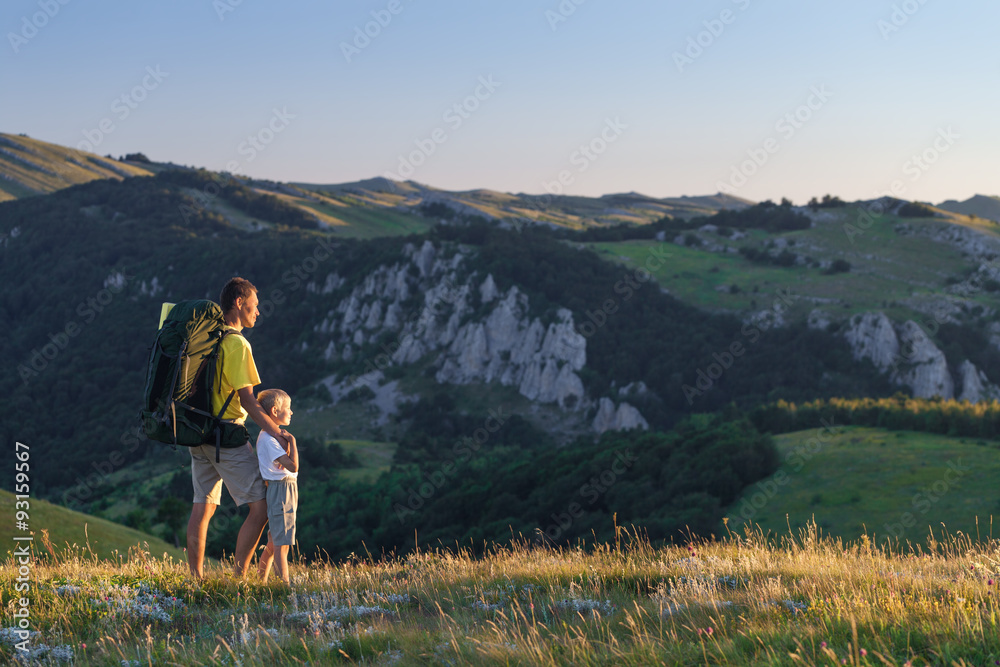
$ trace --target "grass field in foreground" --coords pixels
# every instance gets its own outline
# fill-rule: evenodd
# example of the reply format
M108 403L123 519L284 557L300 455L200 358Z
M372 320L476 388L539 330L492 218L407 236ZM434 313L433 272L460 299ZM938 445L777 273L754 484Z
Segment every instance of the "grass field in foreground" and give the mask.
M905 540L923 541L931 528L938 537L943 529L985 538L991 535L991 515L1000 518L1000 443L930 434L860 427L845 427L827 431L817 429L775 436L782 463L777 475L747 488L728 513L731 528L748 518L766 531L783 535L814 520L825 534L853 540L866 532L876 539L895 536ZM1000 537L1000 525L996 526L993 537Z
M1000 656L1000 602L996 582L1000 572L1000 541L977 545L960 538L896 552L865 539L850 543L819 538L815 530L804 530L795 539L769 540L756 532L721 541L657 548L625 532L617 545L558 550L522 545L494 549L476 559L463 552L433 551L381 562L292 564L292 587L232 579L227 564L212 567L201 584L187 578L185 565L134 551L127 560L99 564L72 555L36 560L30 567L31 590L15 591L16 564L9 558L0 574L0 600L6 610L19 611L22 596L28 601L30 629L38 633L23 643L26 659L78 665L300 665L304 664L441 665L993 665ZM18 637L8 629L0 633L0 659L12 659Z

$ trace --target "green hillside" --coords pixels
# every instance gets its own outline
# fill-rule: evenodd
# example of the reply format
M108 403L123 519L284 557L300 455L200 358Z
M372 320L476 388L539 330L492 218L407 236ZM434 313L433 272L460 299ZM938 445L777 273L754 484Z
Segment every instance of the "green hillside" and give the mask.
M942 530L984 538L1000 536L1000 524L993 531L992 516L1000 516L1000 446L998 442L865 427L838 427L832 430L816 429L775 436L781 463L775 475L749 487L728 511L729 528L738 533L746 519L772 533L787 534L790 525L794 533L813 519L826 535L855 539L864 533L881 538L889 536L920 543L932 532L939 537Z
M396 443L388 443L352 440L341 440L336 442L346 454L356 456L360 464L359 468L346 468L339 471L339 479L348 482L374 482L381 474L390 471L397 447Z
M621 224L649 224L669 215L685 219L712 214L724 208L739 209L747 206L752 202L736 197L723 194L695 197L656 198L632 192L592 197L560 195L535 195L507 193L484 189L457 192L441 190L412 181L398 182L382 178L375 178L359 182L336 185L294 184L295 188L326 200L347 203L374 210L419 212L434 219L445 220L477 218L490 221L505 221L516 225L535 222L566 229L581 229Z
M896 319L916 318L941 301L989 308L1000 308L1000 296L995 290L981 289L959 294L948 288L966 278L982 263L959 246L934 240L933 233L951 226L968 227L1000 241L1000 233L994 225L952 214L945 218L901 218L895 215L881 215L853 240L844 229L856 223L863 210L857 205L825 210L808 229L776 233L750 229L744 238L722 236L715 232L699 230L668 232L668 241L681 236L685 244L671 243L666 248L655 240L634 240L588 244L604 258L638 269L647 267L660 285L681 300L704 308L741 312L771 308L779 290L797 295L788 319L801 320L814 308L824 309L835 319L844 319L853 313L877 309ZM748 258L750 252L769 252L775 261ZM849 264L847 271L833 272L829 267L838 260ZM653 250L670 255L666 262L654 262Z
M120 179L132 176L148 176L152 172L135 164L121 162L94 154L41 141L22 135L12 135L0 133L0 202L33 195L50 193L63 188L100 179Z
M339 236L347 238L373 238L426 232L439 219L475 217L492 221L537 222L573 229L628 223L647 224L668 215L684 218L709 215L723 208L737 209L750 204L746 200L723 194L696 197L654 198L632 192L594 197L511 194L482 189L460 192L445 191L411 181L397 182L380 178L335 185L285 184L232 175L219 175L219 181L238 184L279 198ZM165 171L194 170L176 165L152 162L124 162L19 135L0 134L0 202L54 191L98 179L158 174ZM271 227L269 219L248 215L213 196L191 191L199 207L219 215L235 226L252 231Z
M18 531L14 529L12 518L15 514L15 495L8 491L0 489L0 511L12 520L5 521L0 537L9 552L18 545L12 538L16 535L34 535L33 546L36 552L45 553L41 532L47 529L49 540L56 551L78 548L80 555L88 556L91 552L101 559L113 558L115 551L126 556L130 548L138 545L157 558L165 554L180 561L186 562L185 552L156 537L111 521L68 509L35 497L30 498L29 519L30 532Z

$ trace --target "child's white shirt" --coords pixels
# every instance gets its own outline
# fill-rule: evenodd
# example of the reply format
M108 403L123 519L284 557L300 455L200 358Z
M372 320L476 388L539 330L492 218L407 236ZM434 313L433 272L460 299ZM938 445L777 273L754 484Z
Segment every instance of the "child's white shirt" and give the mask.
M297 472L290 472L282 466L275 460L287 454L285 450L276 439L262 430L257 438L256 449L261 474L264 480L276 481L288 478L297 479Z

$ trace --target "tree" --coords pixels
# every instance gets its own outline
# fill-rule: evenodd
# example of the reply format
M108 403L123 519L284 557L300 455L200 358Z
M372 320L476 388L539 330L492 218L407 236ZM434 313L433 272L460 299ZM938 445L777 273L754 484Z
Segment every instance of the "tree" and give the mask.
M172 537L175 546L180 547L179 537L179 533L190 510L190 506L174 496L167 496L160 503L155 516L155 521L165 523L167 527L166 536L168 540Z
M129 512L125 517L124 522L126 526L148 533L150 529L149 518L145 511L137 508Z

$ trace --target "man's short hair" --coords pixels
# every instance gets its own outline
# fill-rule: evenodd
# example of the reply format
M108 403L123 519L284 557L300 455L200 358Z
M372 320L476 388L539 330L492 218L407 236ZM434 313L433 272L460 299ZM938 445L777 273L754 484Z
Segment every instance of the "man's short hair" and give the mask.
M237 298L248 299L252 293L256 292L257 288L245 278L237 277L233 277L225 285L220 295L220 305L224 313L227 312L235 306Z
M266 389L258 393L258 400L267 415L270 417L273 408L280 405L290 405L290 396L284 391L280 389Z

